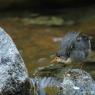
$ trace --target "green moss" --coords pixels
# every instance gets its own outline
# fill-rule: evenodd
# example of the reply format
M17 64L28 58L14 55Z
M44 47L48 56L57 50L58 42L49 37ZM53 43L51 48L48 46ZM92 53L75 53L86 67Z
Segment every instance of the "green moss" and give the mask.
M59 26L64 24L64 20L62 18L53 16L51 17L46 16L48 17L43 16L45 17L42 16L41 17L33 18L29 18L31 19L27 18L23 19L22 21L26 24L30 24L43 25L48 25L49 26L54 25L58 25Z

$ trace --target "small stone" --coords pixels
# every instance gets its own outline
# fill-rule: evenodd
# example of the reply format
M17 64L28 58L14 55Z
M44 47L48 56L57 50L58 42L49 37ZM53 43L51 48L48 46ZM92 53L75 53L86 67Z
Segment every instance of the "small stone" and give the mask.
M70 74L68 74L66 75L70 77Z

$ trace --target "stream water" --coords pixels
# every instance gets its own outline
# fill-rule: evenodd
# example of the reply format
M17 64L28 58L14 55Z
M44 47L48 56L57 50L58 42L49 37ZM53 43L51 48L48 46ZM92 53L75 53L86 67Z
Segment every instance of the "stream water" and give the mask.
M0 19L0 26L4 28L13 39L17 46L24 60L29 73L30 78L31 77L34 77L33 73L34 75L35 70L37 70L42 67L52 65L50 62L58 49L59 49L60 40L64 35L66 33L70 31L80 31L85 33L93 37L94 39L95 35L95 19L94 17L90 19L86 20L83 20L79 22L71 20L66 23L65 25L59 26L40 25L34 25L30 23L26 23L26 20L20 17L15 17L9 18L11 17L7 18ZM48 77L48 78L44 77L43 79L41 78L38 80L35 81L39 83L36 85L39 85L38 95L62 95L60 94L59 94L59 90L61 90L61 88L59 88L60 81L59 81L56 79L55 78L57 75L61 77L61 74L58 74L59 70L60 72L60 68L55 71L53 72L53 71L51 68L51 71L47 71L45 74L44 71L39 74L43 74L44 73L44 75L47 74L47 77L49 73L50 75L52 71L54 75L54 77ZM90 74L93 79L95 79L95 63L93 62L94 63L90 63L84 64L84 65L82 69L86 71ZM69 65L71 66L67 68L73 68L73 69L77 68L81 68L73 65ZM95 54L93 50L91 57L92 57L93 60L95 58ZM43 87L44 89L48 84L48 86L45 90L49 93L47 94L45 93ZM29 17L27 21L32 20ZM34 82L35 79L31 80ZM56 86L55 87L55 88L52 87ZM38 89L37 87L36 91ZM36 95L38 93L34 94ZM74 22L76 23L71 23Z

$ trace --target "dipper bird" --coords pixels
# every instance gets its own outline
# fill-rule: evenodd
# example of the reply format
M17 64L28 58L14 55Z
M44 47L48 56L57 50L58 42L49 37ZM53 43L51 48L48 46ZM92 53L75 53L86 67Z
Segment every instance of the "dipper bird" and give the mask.
M55 61L67 64L67 63L78 62L83 62L87 59L91 52L91 44L90 37L82 33L78 32L68 32L63 38L61 42L61 44L60 48L56 54L56 58L53 58L55 59L51 62L55 62Z

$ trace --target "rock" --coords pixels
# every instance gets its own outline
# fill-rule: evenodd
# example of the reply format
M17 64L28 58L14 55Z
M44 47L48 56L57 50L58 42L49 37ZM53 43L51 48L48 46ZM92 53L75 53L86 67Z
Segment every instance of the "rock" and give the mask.
M61 84L61 85L63 89L63 95L95 95L95 85L93 80L89 73L86 72L82 70L78 69L71 69L73 70L68 70L65 75L62 83Z
M37 94L40 95L51 95L47 93L50 93L45 91L47 90L44 89L50 88L49 90L51 91L50 89L52 88L56 89L52 92L52 95L95 95L95 82L90 75L90 74L85 71L84 71L80 69L68 69L67 71L63 72L63 74L59 76L63 76L63 78L50 76L51 77L37 77L36 75L35 79L33 79L30 81L34 84L36 84L36 87L35 87L37 92L41 94Z
M0 95L30 95L30 86L31 88L30 79L29 80L27 70L24 64L24 62L15 45L9 35L1 28L0 29Z

